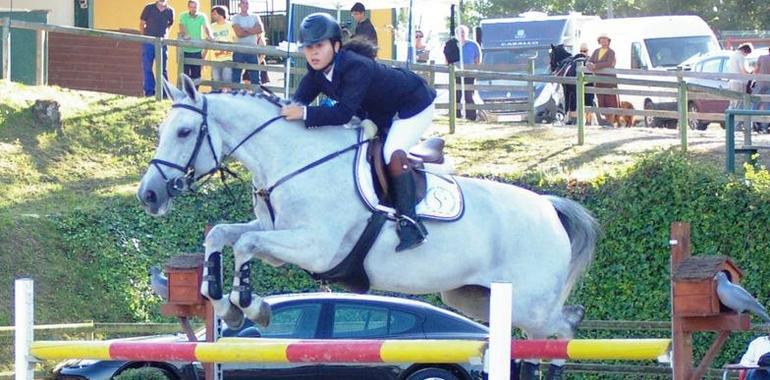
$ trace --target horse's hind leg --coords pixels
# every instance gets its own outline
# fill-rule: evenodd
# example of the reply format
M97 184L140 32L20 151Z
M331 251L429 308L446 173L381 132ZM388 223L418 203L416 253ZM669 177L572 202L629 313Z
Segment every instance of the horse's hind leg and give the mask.
M489 323L489 317L490 289L486 287L477 285L467 285L456 289L441 292L441 299L447 305L458 310L465 316Z
M226 246L232 246L244 232L257 230L261 228L257 220L246 224L223 224L217 225L210 230L205 239L205 259L203 273L203 278L200 291L203 296L209 299L213 306L216 314L224 319L225 323L231 328L239 328L243 322L243 315L240 309L233 306L227 298L223 297L222 258L222 249Z
M574 338L576 334L578 325L582 322L584 315L584 308L579 305L567 305L562 308L561 312L557 314L551 324L554 328L554 334L557 339L569 340ZM562 359L553 359L550 364L545 380L559 380L564 378L564 371L563 367L566 361Z

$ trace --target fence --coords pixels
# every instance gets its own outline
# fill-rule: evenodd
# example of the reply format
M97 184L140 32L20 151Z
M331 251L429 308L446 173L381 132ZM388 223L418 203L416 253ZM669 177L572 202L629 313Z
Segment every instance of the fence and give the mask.
M555 83L561 85L575 85L577 94L577 145L583 145L585 140L586 111L599 114L641 116L647 121L657 118L676 120L681 142L681 149L687 151L688 130L704 122L725 120L725 114L696 112L691 105L694 100L703 99L739 100L746 104L770 101L770 95L751 95L689 83L688 79L729 80L757 80L770 81L770 75L750 75L680 71L659 71L616 69L606 69L597 74L587 72L579 66L576 77L557 77L550 75L535 75L534 60L530 59L524 73L511 73L512 69L522 71L523 65L470 65L460 70L451 65L433 64L409 64L410 69L423 75L434 88L448 91L448 103L436 103L436 108L449 110L449 132L454 133L456 124L455 117L457 104L455 78L460 77L516 81L525 85L465 85L467 90L486 90L527 91L526 103L496 103L463 105L468 110L499 111L526 113L529 125L533 127L535 120L535 83ZM0 18L2 26L2 78L9 78L10 28L36 30L40 56L35 60L36 84L46 84L46 60L42 52L47 49L49 32L86 36L154 45L157 57L165 46L176 47L178 71L181 75L183 65L187 64L211 67L225 67L281 73L283 85L269 85L265 87L287 97L293 94L292 84L297 76L305 73L304 67L294 67L292 62L303 62L304 58L301 53L284 51L272 46L249 46L201 41L184 41L122 33L19 21ZM609 108L586 105L583 101L585 93L600 95L614 95L671 98L675 110ZM263 55L280 58L283 63L267 65L220 62L183 57L181 47L193 47ZM205 80L200 84L214 87L252 88L248 85ZM751 128L744 128L743 146L752 146ZM155 77L160 78L162 71L162 60L155 60ZM770 122L770 116L748 118L746 125L754 121ZM155 98L160 99L162 95L162 83L156 81ZM407 63L381 59L384 64L404 67ZM617 86L617 88L593 87L590 83L602 83Z
M98 323L90 321L80 323L35 325L35 332L44 332L55 338L67 335L78 335L92 340L99 336L113 337L180 333L180 327L178 323ZM578 373L597 373L621 375L639 375L671 378L671 368L664 365L599 364L579 362L581 363L567 363L567 371ZM579 331L637 331L671 333L671 321L616 321L586 320L581 323ZM0 331L0 339L10 339L14 333L14 326L1 326ZM765 333L770 325L764 324L752 325L752 332L760 334ZM722 378L722 369L712 368L707 375L708 378ZM0 379L12 377L13 372L0 372ZM201 323L193 326L197 329L203 327Z

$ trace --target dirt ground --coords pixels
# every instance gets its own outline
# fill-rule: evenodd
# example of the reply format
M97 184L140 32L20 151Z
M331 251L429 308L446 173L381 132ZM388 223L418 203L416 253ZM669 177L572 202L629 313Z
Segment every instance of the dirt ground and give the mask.
M680 139L678 130L672 129L635 127L627 128L615 128L592 126L586 128L584 145L577 145L578 134L576 126L537 125L533 128L521 123L509 124L458 122L454 134L448 134L448 119L444 117L436 121L430 134L444 136L448 146L447 151L454 160L456 168L460 173L515 174L535 171L551 176L564 176L572 178L591 178L632 164L637 158L645 153L669 149L680 149ZM726 132L715 122L704 131L687 130L688 151L722 169L725 165L725 146ZM770 135L753 132L751 136L753 144L770 145ZM770 151L760 152L759 164L770 165ZM744 131L738 131L735 137L737 146L744 142ZM743 162L743 155L737 155L735 164L739 169Z

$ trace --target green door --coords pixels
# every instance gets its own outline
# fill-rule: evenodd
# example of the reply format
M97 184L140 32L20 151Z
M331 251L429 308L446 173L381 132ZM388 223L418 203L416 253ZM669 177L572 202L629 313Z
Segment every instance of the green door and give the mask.
M89 28L89 6L91 6L92 0L74 0L74 7L75 25L73 26L84 28Z
M11 79L13 81L33 85L35 84L35 66L37 49L36 38L36 32L33 30L13 29L13 20L41 23L47 23L48 11L39 11L15 11L11 14L7 11L0 11L0 18L11 17ZM2 56L2 51L0 51L0 60Z

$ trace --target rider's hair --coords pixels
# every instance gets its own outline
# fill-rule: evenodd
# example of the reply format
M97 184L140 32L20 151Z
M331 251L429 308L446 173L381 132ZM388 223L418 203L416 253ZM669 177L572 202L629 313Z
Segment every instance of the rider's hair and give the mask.
M377 55L378 47L373 44L372 42L365 38L354 38L346 42L345 42L341 49L351 51L363 56L373 59L375 59Z

